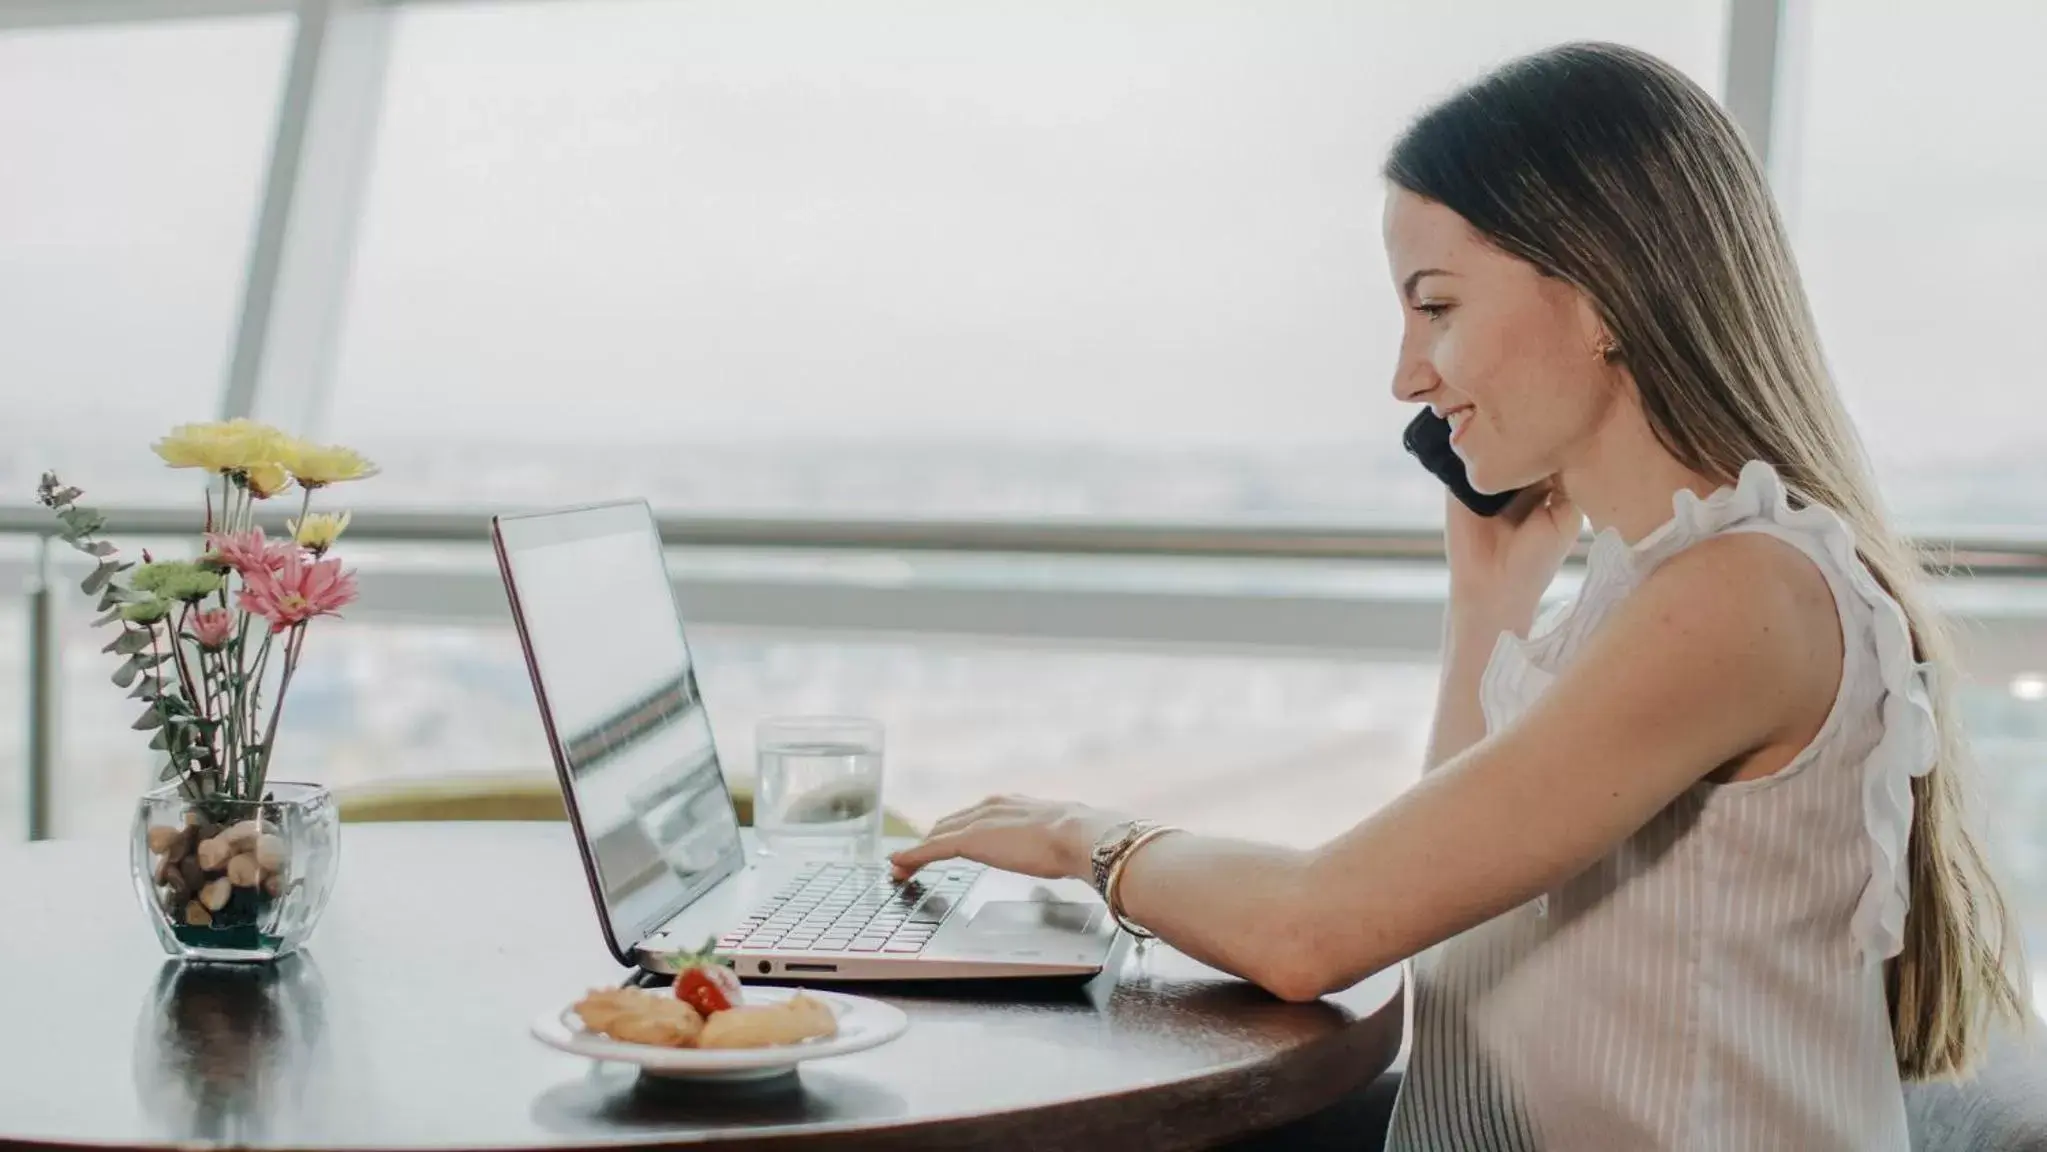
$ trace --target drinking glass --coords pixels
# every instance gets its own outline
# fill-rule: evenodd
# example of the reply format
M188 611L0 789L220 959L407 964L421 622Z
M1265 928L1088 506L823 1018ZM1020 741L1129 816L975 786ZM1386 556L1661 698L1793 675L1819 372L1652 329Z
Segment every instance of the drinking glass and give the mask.
M881 722L867 718L838 716L794 716L763 719L756 727L757 769L754 820L761 852L768 855L867 861L879 855L883 826L882 788L884 740Z

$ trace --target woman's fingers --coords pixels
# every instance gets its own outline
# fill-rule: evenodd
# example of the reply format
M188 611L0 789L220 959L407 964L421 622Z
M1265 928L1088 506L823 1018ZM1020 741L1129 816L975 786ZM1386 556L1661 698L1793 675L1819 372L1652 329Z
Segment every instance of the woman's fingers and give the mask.
M1499 518L1502 522L1517 525L1534 515L1544 512L1554 489L1553 483L1549 481L1540 481L1521 490L1502 512Z
M1022 811L1005 798L995 797L984 801L980 804L942 818L932 826L926 836L936 836L960 830L981 821L1014 817Z
M1000 798L991 796L977 803L945 815L933 824L928 835L935 835L942 831L952 829L970 821L980 813L1000 802Z
M926 865L958 856L961 843L968 833L963 830L932 834L918 844L890 855L890 859L895 875L900 878L906 877Z
M1059 875L1062 865L1054 829L1063 807L1012 795L998 795L936 821L922 842L889 857L898 880L936 861L964 857L995 867L1040 876Z
M991 865L1001 863L988 858L986 851L976 854L974 847L990 848L988 837L997 831L1027 824L1024 811L1003 804L995 803L942 819L919 844L890 856L900 877L928 864L965 855Z

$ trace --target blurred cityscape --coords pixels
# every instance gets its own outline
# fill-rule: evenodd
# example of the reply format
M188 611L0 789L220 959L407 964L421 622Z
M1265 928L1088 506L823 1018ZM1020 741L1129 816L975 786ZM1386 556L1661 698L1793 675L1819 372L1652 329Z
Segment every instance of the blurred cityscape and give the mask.
M383 467L379 478L340 493L353 507L526 508L625 497L648 497L660 512L822 517L1081 519L1127 523L1157 522L1431 527L1441 522L1442 489L1399 449L1397 427L1366 440L1183 447L961 439L664 442L424 438L377 435L349 439ZM2011 535L2047 541L2047 455L2030 449L1984 450L1958 440L1920 445L1911 457L1878 458L1879 485L1896 521L1906 532L1929 535ZM190 474L167 472L145 448L165 426L79 417L0 444L0 505L30 502L40 473L53 468L104 504L161 506L179 499Z

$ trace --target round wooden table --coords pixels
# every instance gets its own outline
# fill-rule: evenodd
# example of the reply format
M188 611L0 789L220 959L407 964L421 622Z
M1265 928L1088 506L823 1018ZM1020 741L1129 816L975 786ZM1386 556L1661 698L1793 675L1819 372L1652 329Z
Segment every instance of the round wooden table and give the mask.
M658 1144L757 1148L1175 1148L1204 1146L1312 1113L1374 1079L1394 1058L1401 1032L1400 975L1392 970L1319 1004L1289 1005L1161 947L1120 949L1110 973L1089 983L854 987L904 1007L913 1021L902 1039L869 1052L805 1065L798 1077L751 1088L642 1081L633 1067L596 1064L543 1047L524 1031L534 1014L625 975L605 950L565 824L345 825L339 885L324 919L301 954L265 968L175 964L163 955L137 907L121 842L57 842L0 850L0 1146L558 1149Z

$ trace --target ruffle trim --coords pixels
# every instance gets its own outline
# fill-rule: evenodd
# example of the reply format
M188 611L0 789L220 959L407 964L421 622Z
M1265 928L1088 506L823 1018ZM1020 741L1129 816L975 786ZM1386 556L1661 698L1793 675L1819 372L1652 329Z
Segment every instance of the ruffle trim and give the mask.
M1879 961L1899 953L1909 900L1907 854L1913 811L1911 780L1929 773L1938 761L1940 741L1932 700L1932 666L1916 662L1909 625L1901 607L1877 582L1858 556L1852 530L1834 511L1817 505L1793 508L1787 488L1770 464L1753 460L1742 468L1737 484L1702 498L1687 489L1673 494L1673 517L1632 547L1611 527L1596 535L1590 551L1584 584L1571 606L1528 640L1503 633L1481 684L1481 703L1491 725L1508 724L1553 678L1557 654L1597 619L1586 615L1586 606L1614 604L1660 563L1697 542L1746 523L1767 522L1810 539L1844 586L1868 608L1881 686L1883 734L1865 762L1862 794L1870 873L1853 915L1852 929L1866 956Z

